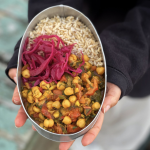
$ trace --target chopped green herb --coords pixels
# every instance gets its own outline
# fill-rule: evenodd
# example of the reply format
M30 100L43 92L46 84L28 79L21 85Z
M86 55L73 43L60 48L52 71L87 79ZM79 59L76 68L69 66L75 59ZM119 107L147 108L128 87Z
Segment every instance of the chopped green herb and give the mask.
M60 84L59 87L60 87L64 84Z
M73 126L72 130L73 128L73 130L79 127L75 126Z
M33 81L32 84L34 86L35 81Z
M42 106L44 105L40 105L36 104L36 106L40 109L42 109Z
M93 88L93 85L92 87L89 83L90 88L94 89Z
M61 99L65 99L67 98L63 95L59 95L59 98Z
M95 114L92 114L90 115L92 119L93 118L97 115Z
M98 90L94 93L95 94L91 96L91 100L95 102L100 102L102 95L101 96L101 92L102 91Z
M71 88L75 88L76 87L74 83L73 85L72 83Z
M30 88L27 93L28 94L31 90Z
M74 63L72 62L71 64L70 62L70 66L73 67Z
M83 74L85 71L84 67L82 66L80 68L82 71Z

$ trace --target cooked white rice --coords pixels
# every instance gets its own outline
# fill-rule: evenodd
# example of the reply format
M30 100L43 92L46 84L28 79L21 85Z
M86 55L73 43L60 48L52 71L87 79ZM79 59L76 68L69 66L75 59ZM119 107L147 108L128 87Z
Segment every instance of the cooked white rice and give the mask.
M93 65L98 66L103 66L103 60L101 50L101 48L99 44L95 39L89 28L87 28L82 22L81 23L77 17L76 19L72 16L70 16L66 18L58 17L60 16L55 16L55 17L50 19L48 18L41 20L37 25L34 30L30 32L29 39L30 43L32 43L35 38L41 35L58 35L63 40L66 45L70 45L71 44L76 43L73 48L72 53L77 55L78 57L81 53L81 51L85 54L90 58L89 62Z

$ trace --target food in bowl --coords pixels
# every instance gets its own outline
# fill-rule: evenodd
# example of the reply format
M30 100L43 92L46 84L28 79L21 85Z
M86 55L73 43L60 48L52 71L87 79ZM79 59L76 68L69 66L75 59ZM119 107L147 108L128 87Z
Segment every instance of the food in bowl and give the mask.
M35 122L41 127L51 132L62 134L69 134L77 132L83 129L91 122L98 112L103 97L105 82L104 74L105 70L103 65L103 61L99 43L97 42L89 29L77 19L71 16L64 18L58 16L51 19L47 18L40 21L35 28L30 34L25 43L23 48L22 59L23 64L22 71L22 96L25 107L28 113Z

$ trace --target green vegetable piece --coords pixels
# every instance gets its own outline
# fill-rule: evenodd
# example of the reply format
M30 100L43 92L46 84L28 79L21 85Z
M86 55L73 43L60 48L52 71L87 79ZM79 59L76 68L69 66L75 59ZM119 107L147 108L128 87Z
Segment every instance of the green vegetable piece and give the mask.
M59 98L61 99L65 99L67 98L63 95L59 95Z
M75 126L73 126L72 130L73 128L73 130L79 127Z

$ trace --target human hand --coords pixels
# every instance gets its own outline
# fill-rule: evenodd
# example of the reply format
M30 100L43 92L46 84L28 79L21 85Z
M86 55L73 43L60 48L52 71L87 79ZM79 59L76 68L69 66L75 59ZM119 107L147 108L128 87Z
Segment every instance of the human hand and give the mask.
M22 127L25 123L27 119L27 116L25 112L24 111L23 107L21 106L16 117L15 121L15 125L17 128ZM13 97L12 98L12 102L17 105L21 105L21 101L20 100L18 91L17 86L16 86L14 90ZM10 69L8 73L9 77L15 81L15 83L17 83L16 72L17 74L17 69L15 68L11 68L13 69ZM33 125L32 126L33 130L36 130Z
M83 146L86 146L92 143L98 134L102 126L103 121L104 117L104 113L105 113L112 107L116 105L121 95L121 91L119 87L114 84L108 82L107 85L107 90L105 99L102 107L101 112L97 121L93 127L92 129L91 129L83 136L82 141L81 140ZM74 141L69 141L71 142L64 142L60 143L59 148L61 150L68 150L70 148Z

